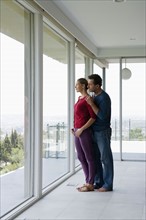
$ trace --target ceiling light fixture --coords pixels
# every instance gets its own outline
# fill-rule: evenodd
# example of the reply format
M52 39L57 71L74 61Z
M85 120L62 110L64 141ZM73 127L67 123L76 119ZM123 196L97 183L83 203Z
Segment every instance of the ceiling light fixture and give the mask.
M132 74L131 70L126 67L126 58L125 60L125 68L122 69L122 79L126 80L130 79Z
M126 2L126 0L113 0L113 2L117 3Z
M137 39L135 37L131 37L130 40L133 41Z

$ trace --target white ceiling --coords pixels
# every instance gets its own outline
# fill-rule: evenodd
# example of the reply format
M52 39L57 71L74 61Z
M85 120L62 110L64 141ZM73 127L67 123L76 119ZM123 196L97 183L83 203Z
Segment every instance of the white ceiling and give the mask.
M111 0L52 0L74 24L83 32L86 37L92 41L100 52L100 57L111 57L114 50L119 51L126 51L122 52L122 55L135 56L141 56L145 55L146 37L146 0L126 0L123 2L118 3ZM116 52L115 56L117 56L116 54L121 54ZM131 54L128 52L131 51Z

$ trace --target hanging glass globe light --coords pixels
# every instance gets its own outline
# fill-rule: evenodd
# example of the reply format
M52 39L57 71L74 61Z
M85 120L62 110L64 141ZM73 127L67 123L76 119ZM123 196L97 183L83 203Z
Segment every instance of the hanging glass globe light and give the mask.
M128 78L129 80L132 74L131 70L126 67L126 58L125 60L125 68L122 69L122 79L127 80Z
M129 79L130 79L131 75L132 75L131 70L125 67L125 68L122 69L122 79L126 80Z

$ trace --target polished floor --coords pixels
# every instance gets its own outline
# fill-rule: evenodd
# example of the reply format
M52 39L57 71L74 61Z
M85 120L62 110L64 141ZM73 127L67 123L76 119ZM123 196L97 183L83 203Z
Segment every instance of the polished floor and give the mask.
M90 192L77 192L76 187L84 183L84 178L82 170L70 178L54 190L32 206L16 218L15 220L75 220L129 220L146 220L146 162L119 161L115 161L114 164L115 175L114 182L114 190L111 192L96 192L98 191Z

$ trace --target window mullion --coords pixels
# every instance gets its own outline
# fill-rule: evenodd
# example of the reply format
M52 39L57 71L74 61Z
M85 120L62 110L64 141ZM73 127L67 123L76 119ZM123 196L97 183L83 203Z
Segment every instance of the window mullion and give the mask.
M34 110L35 108L34 115L34 165L34 195L38 197L41 197L42 193L42 142L43 120L43 92L43 20L41 15L37 13L35 14L34 15L34 62Z

